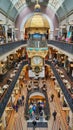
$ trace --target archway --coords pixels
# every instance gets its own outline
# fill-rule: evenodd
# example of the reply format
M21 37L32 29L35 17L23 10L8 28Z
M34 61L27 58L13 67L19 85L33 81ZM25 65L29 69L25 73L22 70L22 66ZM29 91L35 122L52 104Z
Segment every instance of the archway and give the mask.
M34 13L31 13L25 17L22 22L20 26L20 32L23 32L23 33L21 33L20 37L22 38L20 39L24 39L24 35L23 35L24 31L25 33L24 26L27 21L33 14ZM53 21L45 14L42 15L47 19L47 20L50 26L50 34L49 39L53 39L53 35L54 29Z
M29 103L33 102L31 101L36 102L45 102L46 101L45 96L43 93L39 92L36 92L32 93L29 97Z

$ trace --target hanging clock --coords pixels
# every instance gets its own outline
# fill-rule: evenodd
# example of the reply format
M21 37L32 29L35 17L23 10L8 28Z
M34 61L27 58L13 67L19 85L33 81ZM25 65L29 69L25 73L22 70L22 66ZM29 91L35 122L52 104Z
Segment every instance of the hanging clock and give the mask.
M37 56L38 57L33 57L31 60L31 64L38 65L42 64L43 63L43 59L42 58Z

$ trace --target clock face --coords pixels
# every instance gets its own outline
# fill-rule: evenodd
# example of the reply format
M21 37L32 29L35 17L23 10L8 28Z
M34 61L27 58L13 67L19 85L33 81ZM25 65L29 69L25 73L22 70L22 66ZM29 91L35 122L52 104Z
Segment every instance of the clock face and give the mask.
M42 62L42 58L40 57L33 57L32 60L33 63L37 65L41 63Z

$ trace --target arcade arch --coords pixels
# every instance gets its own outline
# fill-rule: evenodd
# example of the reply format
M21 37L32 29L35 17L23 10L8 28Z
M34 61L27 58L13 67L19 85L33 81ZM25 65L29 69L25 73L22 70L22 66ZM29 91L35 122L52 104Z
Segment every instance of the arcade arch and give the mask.
M23 39L24 39L24 35L25 31L24 26L28 19L32 16L33 16L33 13L31 13L25 17L22 21L20 27L20 38ZM45 14L43 14L43 15L47 20L50 26L50 30L49 39L53 39L54 32L54 28L53 21Z

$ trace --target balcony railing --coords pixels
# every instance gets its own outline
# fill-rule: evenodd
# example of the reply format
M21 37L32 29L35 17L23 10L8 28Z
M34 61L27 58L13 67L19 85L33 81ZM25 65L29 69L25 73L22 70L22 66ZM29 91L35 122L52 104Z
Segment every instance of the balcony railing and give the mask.
M0 103L0 119L2 115L6 106L11 95L16 83L21 71L22 71L23 66L27 64L27 61L23 61L20 66L17 73L16 74L13 79L7 91L2 99Z
M61 41L57 41L49 40L48 43L49 44L59 48L63 50L64 51L69 52L67 53L73 54L73 44L71 43L66 43Z
M47 64L51 66L52 69L57 80L62 90L62 92L63 92L66 99L73 113L73 99L71 95L63 82L56 70L54 66L51 62L47 61L46 62Z
M26 41L18 41L16 42L15 42L3 44L0 45L0 56L16 48L22 45L26 44Z
M43 48L47 47L47 41L45 40L46 41L38 40L28 40L27 43L27 47L30 48Z

